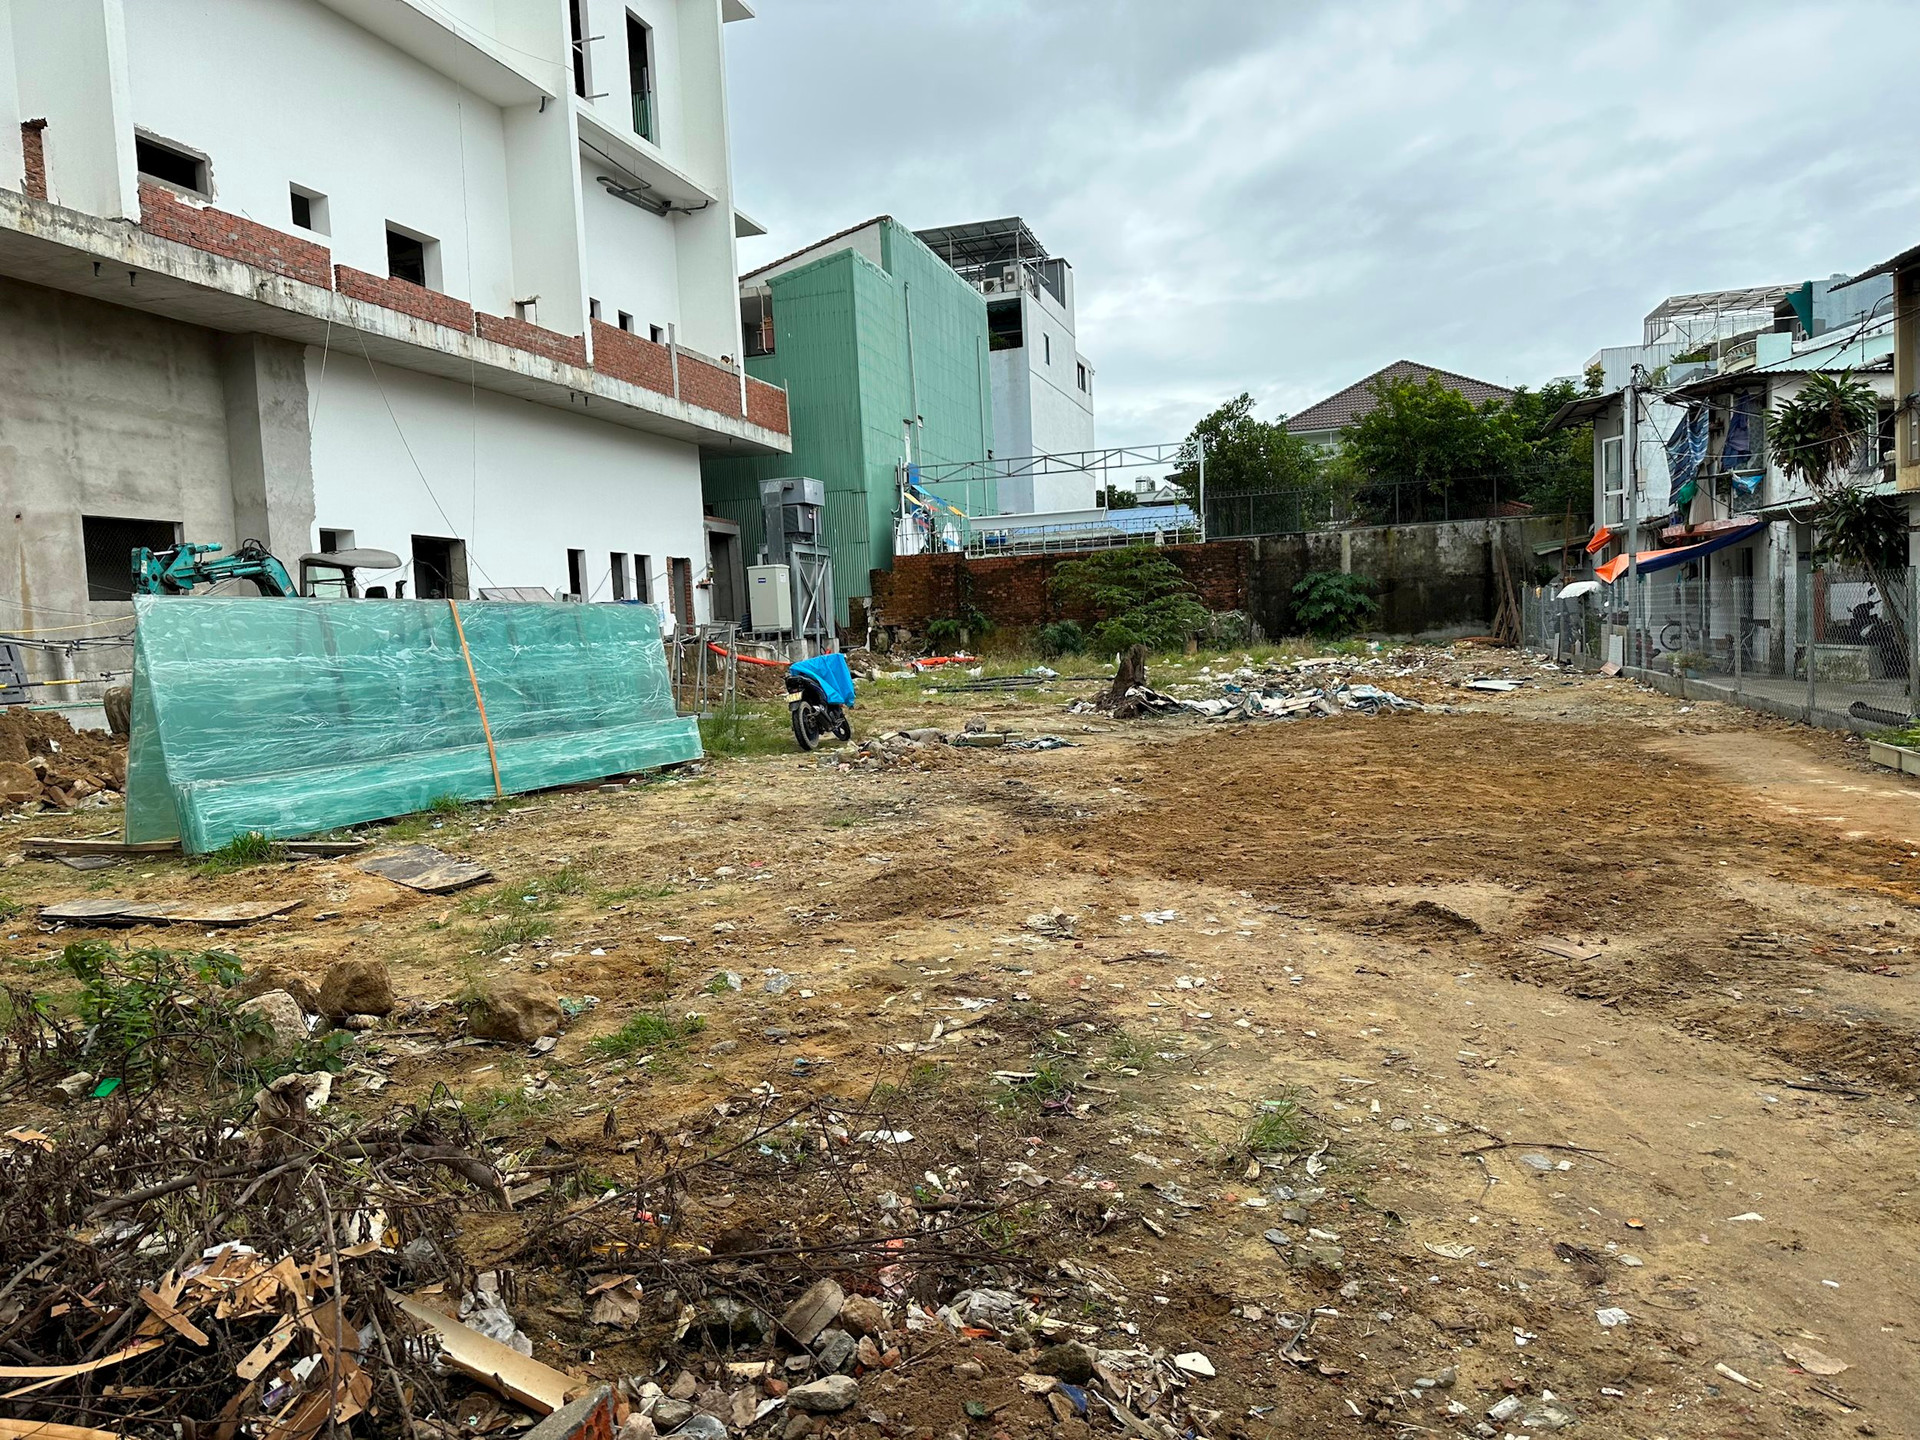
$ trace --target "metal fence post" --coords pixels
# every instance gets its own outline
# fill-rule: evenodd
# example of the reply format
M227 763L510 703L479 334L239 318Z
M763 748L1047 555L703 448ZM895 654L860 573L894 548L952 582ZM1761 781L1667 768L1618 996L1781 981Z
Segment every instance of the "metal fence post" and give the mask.
M1820 600L1819 573L1809 567L1807 589L1807 624L1803 647L1807 684L1807 724L1813 725L1816 705L1815 654L1815 637L1818 629L1816 607Z
M1909 716L1920 714L1920 705L1917 701L1920 672L1920 568L1908 566L1907 573L1908 622L1906 627L1908 644L1908 682L1907 687Z
M1742 678L1744 637L1742 631L1741 613L1743 608L1739 591L1741 579L1737 574L1732 583L1733 594L1730 606L1732 635L1734 690L1736 699L1740 696L1742 688Z

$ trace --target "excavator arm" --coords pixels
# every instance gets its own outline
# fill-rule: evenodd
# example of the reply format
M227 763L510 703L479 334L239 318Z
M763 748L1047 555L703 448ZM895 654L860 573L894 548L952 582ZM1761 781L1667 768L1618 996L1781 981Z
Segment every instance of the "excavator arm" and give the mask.
M165 550L135 549L132 553L132 593L150 595L187 595L197 587L232 579L250 580L264 596L289 597L298 593L284 565L256 540L244 541L232 555L222 556L223 545L182 543Z

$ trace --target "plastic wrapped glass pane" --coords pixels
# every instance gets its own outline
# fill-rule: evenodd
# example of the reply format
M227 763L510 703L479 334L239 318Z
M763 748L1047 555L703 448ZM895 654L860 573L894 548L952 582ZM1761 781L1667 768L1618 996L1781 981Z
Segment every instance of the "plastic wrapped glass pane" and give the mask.
M696 721L676 715L656 614L650 606L479 602L366 601L208 597L138 598L126 812L129 842L178 838L189 853L202 853L251 830L281 839L417 811L443 796L480 801L501 793L518 793L697 759L702 754Z

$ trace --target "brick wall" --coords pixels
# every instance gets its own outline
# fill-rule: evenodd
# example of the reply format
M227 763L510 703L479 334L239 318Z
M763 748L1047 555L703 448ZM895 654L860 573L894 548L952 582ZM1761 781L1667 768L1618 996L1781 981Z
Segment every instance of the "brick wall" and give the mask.
M689 404L737 417L742 415L739 378L736 373L689 355L682 351L679 358L680 398Z
M454 297L397 278L375 275L343 265L335 266L338 291L352 298L378 305L465 333L474 333L474 311L470 305Z
M752 423L783 434L791 433L787 392L783 389L749 377L747 383L747 419Z
M151 234L324 288L331 288L330 253L325 247L214 208L188 203L166 187L144 182L139 187L142 226Z
M583 336L568 336L513 318L495 316L478 311L475 316L475 332L480 338L544 356L565 364L583 367L587 365L585 340Z
M21 122L21 136L24 159L23 193L33 199L44 201L49 199L44 144L44 133L47 123L46 119L31 119Z
M899 557L891 571L872 572L875 615L885 622L920 630L928 620L953 617L969 602L1002 629L1024 629L1064 618L1086 621L1092 617L1074 609L1055 607L1048 587L1054 568L1073 555L1034 555L973 558L947 554ZM1248 609L1252 548L1248 542L1234 540L1202 545L1165 546L1160 552L1175 563L1198 590L1201 603L1211 610Z
M593 338L593 368L611 377L668 395L673 393L672 362L668 350L638 336L596 320L591 322Z

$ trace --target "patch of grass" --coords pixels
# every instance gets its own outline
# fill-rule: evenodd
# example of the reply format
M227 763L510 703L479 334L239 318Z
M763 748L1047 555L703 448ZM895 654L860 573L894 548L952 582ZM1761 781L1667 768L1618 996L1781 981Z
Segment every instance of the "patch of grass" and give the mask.
M710 755L737 757L786 753L797 750L786 706L758 706L737 701L698 721L703 746Z
M569 863L561 867L538 882L537 887L541 892L550 895L568 895L573 896L591 894L597 889L591 877L582 867Z
M1245 1150L1253 1154L1269 1154L1304 1149L1310 1141L1311 1134L1300 1111L1297 1096L1290 1092L1260 1103L1260 1111L1247 1130L1244 1139Z
M445 817L459 814L464 809L464 802L456 796L449 794L442 794L430 800L425 812L440 817Z
M1107 1051L1107 1059L1113 1067L1145 1070L1158 1063L1157 1056L1151 1044L1125 1031L1116 1031L1110 1040Z
M706 1029L706 1017L697 1014L671 1015L663 1009L659 1011L644 1011L634 1014L615 1032L592 1040L587 1048L590 1053L605 1058L632 1058L641 1054L682 1048L693 1037Z
M531 1097L518 1088L503 1087L478 1091L466 1098L454 1097L462 1115L475 1130L484 1132L491 1129L525 1122L546 1114L554 1107L551 1096Z
M25 908L21 903L5 898L0 898L0 922L10 921L22 914Z
M383 838L396 841L411 842L423 839L435 830L436 817L428 812L420 812L397 818L384 827Z
M283 859L285 852L280 844L257 831L250 831L234 837L225 844L207 853L197 868L200 875L209 876L231 873L238 870Z
M508 916L492 921L481 930L479 938L481 948L488 953L497 953L511 947L546 938L551 934L551 924L543 916L522 913Z

